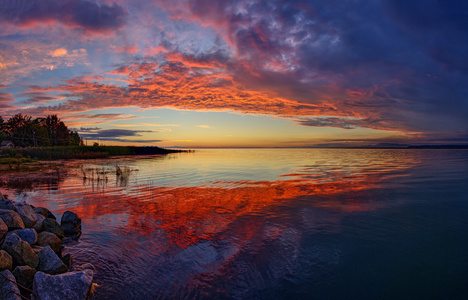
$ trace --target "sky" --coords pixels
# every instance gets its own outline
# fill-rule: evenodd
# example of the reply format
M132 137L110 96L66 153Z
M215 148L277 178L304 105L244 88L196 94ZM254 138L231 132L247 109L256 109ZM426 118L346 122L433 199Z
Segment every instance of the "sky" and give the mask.
M98 142L105 145L142 145L168 147L294 147L412 144L468 144L468 2L464 0L441 1L433 0L311 0L307 1L273 0L258 1L200 0L0 0L0 115L5 119L18 113L39 117L57 114L70 129L77 130L87 143Z

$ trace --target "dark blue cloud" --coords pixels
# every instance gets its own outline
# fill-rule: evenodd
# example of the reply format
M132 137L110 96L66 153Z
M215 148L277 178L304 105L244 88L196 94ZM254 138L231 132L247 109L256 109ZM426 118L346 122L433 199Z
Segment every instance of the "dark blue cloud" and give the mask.
M252 88L274 91L285 97L307 103L319 103L326 94L330 95L327 99L343 114L355 112L373 117L363 119L385 124L392 123L394 127L414 131L463 132L468 129L468 54L468 2L463 0L448 1L426 0L407 1L399 0L378 1L374 0L287 1L283 0L263 1L219 1L205 10L206 1L189 1L193 14L204 20L213 20L213 24L222 24L243 59L249 60L248 69L234 59L230 67L237 80ZM362 99L349 98L346 93L352 89L366 92ZM323 120L304 121L306 125L324 126ZM278 71L267 68L273 62L283 64L283 68ZM332 123L341 128L345 125L329 118L324 124Z
M157 132L158 131L144 130L138 130L116 129L105 129L105 130L95 127L97 128L81 128L77 130L82 138L86 139L106 141L124 142L131 143L155 143L163 141L161 140L137 139L130 139L126 137L139 137L143 136L139 133Z
M21 26L27 26L31 24L42 23L46 23L52 21L58 22L68 26L81 28L87 31L98 32L106 32L115 30L121 28L125 23L127 13L122 7L116 4L108 5L103 3L99 4L93 1L83 0L5 0L0 3L0 22L6 22Z
M139 136L143 136L139 133L155 132L154 131L148 130L135 130L121 129L89 130L89 128L84 128L87 129L83 132L89 132L87 133L82 134L83 137L88 138L101 138L99 139L108 138L126 137Z

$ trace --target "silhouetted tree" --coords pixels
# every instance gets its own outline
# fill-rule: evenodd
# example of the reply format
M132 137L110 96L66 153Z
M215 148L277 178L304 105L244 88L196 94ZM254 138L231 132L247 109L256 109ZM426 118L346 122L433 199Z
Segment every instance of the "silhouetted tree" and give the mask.
M33 120L31 116L27 115L18 114L10 118L6 123L5 123L2 117L0 117L0 140L9 139L17 146L23 147L32 146L57 146L82 145L83 141L76 132L68 130L67 126L55 115L50 115L45 118L37 118Z
M83 140L78 134L78 132L74 131L70 131L70 138L69 136L70 141L70 145L83 146L84 144Z
M7 125L7 133L9 137L16 146L24 147L28 146L32 146L33 129L31 126L32 122L31 121L31 116L28 115L16 114L8 120Z
M47 128L45 121L45 118L38 118L34 120L33 121L33 128L35 135L34 133L33 145L41 147L51 146L51 142L49 136Z
M6 139L7 136L6 135L5 127L6 125L2 117L0 115L0 142L1 142Z

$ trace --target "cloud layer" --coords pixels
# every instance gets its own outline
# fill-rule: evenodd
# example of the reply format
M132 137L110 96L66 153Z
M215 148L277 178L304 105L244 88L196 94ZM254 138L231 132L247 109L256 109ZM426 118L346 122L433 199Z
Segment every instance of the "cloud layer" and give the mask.
M277 0L273 1L187 0L141 2L137 1L3 1L0 5L0 22L6 26L3 34L14 32L0 41L0 68L3 74L0 84L18 85L19 80L57 67L65 72L52 80L23 85L22 92L3 94L0 103L7 111L16 112L15 106L31 114L57 113L62 114L84 113L97 109L134 107L143 108L170 108L205 111L232 111L243 114L261 114L290 119L299 125L313 127L335 127L345 129L370 128L380 130L392 130L434 138L449 133L454 140L463 138L468 130L468 58L468 4L464 1L404 1L396 0L374 1L355 0L349 1L295 1ZM48 26L54 30L48 33L36 31L40 26ZM25 33L41 36L34 43ZM78 65L87 72L74 73Z

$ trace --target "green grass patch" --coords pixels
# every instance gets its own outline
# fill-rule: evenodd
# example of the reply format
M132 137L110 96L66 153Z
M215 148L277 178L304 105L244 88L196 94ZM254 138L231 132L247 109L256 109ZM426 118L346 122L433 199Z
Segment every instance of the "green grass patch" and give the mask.
M0 158L0 164L20 164L37 162L37 160L29 158L23 158L25 157L20 158L4 157L2 158Z

